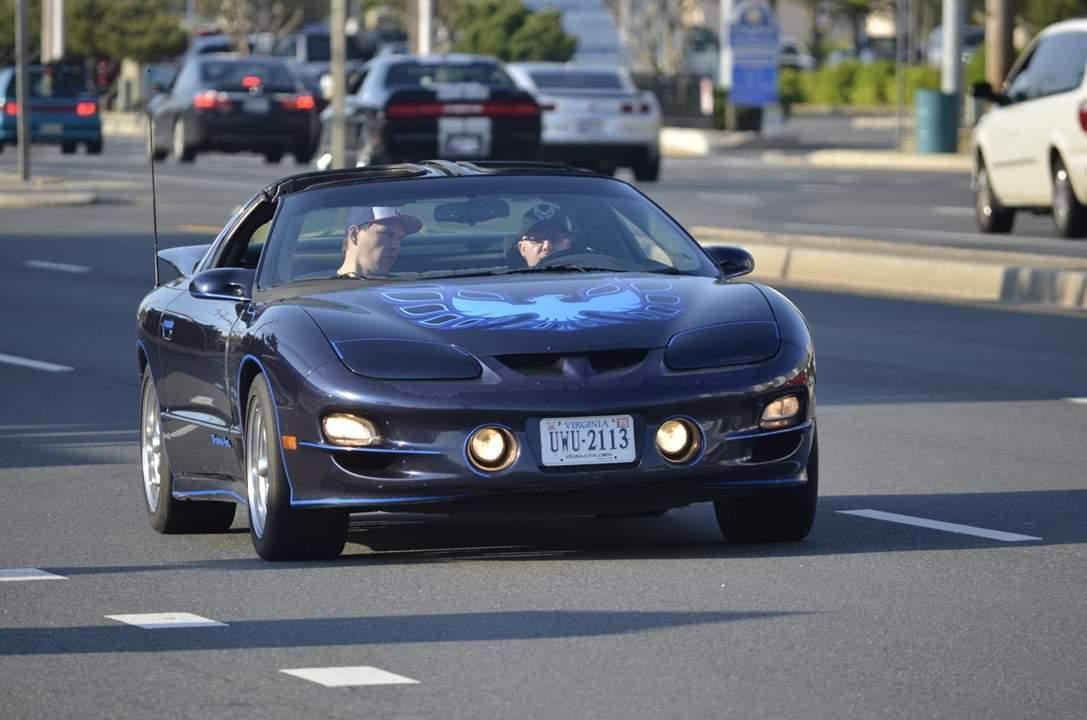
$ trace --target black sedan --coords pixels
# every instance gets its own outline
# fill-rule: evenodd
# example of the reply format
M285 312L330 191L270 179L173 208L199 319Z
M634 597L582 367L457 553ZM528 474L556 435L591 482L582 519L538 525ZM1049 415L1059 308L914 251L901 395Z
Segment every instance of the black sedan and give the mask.
M277 163L290 152L300 164L311 162L318 137L318 119L315 100L288 62L274 58L211 53L189 56L169 89L160 88L147 105L154 125L148 149L155 160L162 160L171 154L180 162L192 163L198 154L209 152L252 152L262 154L269 163Z
M801 312L776 290L735 279L753 269L751 255L737 247L700 247L678 223L630 184L611 178L544 164L430 162L299 174L267 186L238 211L212 245L168 249L159 254L180 276L157 287L140 303L137 320L143 491L152 526L161 532L223 531L231 525L237 503L248 508L251 539L265 559L336 556L343 550L349 513L373 511L580 515L656 513L693 503L713 501L723 534L735 542L797 541L809 534L816 508L818 475L813 341Z
M371 60L363 69L358 90L347 98L346 111L348 165L363 166L438 158L450 159L535 160L540 155L541 109L531 94L517 86L499 59L482 55L449 54L433 56L383 55ZM331 167L331 108L322 111L321 149L316 165L320 170Z

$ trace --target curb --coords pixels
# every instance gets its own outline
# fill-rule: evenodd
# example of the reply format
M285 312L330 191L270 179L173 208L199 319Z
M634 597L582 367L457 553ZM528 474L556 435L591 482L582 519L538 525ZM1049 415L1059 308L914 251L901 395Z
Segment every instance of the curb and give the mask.
M62 192L40 191L5 192L0 190L0 208L9 209L42 208L84 206L93 204L98 201L98 197L95 193L87 192Z
M968 154L913 154L889 151L842 150L821 150L798 155L788 155L778 152L764 152L761 157L761 161L772 164L860 170L891 169L914 171L960 173L971 173L973 169L973 157Z
M142 113L128 112L101 112L102 132L105 137L136 137L143 136L145 132L145 125Z
M740 244L755 257L755 268L751 278L766 281L779 280L837 290L876 291L947 300L968 300L1020 305L1027 304L1067 310L1087 311L1087 258L1030 255L995 251L976 251L849 238L774 234L756 231L694 226L690 231L703 244Z

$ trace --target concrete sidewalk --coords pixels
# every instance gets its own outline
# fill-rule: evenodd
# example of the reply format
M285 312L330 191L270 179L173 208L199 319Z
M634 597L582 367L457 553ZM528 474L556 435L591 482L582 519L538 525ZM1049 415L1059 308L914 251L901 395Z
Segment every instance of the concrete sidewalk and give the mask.
M102 202L123 202L125 198L122 191L138 190L144 187L142 183L118 180L72 180L59 177L45 176L33 176L28 184L24 184L17 175L9 173L0 173L0 209L16 209L84 206ZM116 195L103 196L112 191L118 191Z
M702 244L732 244L744 247L754 256L756 265L752 278L767 281L784 281L836 290L888 293L957 301L977 301L1081 311L1087 311L1087 258L972 250L851 238L767 233L756 231L708 227L692 227L691 232Z
M864 170L897 170L946 173L971 173L973 168L973 156L964 153L948 154L918 154L902 152L875 150L852 150L830 149L797 154L768 151L761 155L762 161L770 164L825 168Z

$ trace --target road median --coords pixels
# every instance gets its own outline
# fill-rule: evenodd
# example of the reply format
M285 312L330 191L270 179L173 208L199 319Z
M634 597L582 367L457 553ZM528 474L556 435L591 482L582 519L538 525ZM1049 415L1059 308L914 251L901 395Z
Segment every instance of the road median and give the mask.
M700 226L692 228L692 233L702 244L733 244L742 246L754 255L756 266L753 278L766 282L780 281L850 291L893 293L939 299L1043 306L1069 310L1087 311L1087 258L959 249L852 238L789 234Z

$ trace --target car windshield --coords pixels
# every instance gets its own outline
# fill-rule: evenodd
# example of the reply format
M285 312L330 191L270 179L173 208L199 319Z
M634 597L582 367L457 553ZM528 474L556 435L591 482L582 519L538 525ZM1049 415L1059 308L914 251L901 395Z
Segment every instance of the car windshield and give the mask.
M294 92L297 88L295 78L284 63L252 60L223 60L221 61L204 61L201 66L201 81L216 90L231 91L248 91L254 78L259 79L259 84L267 91L275 91Z
M554 90L624 90L623 85L618 75L613 72L598 72L549 70L547 71L532 71L531 76L536 87L543 91Z
M409 61L396 63L389 66L385 82L386 86L409 87L422 87L442 83L476 83L497 87L513 87L513 81L497 64L485 62L463 63L422 63Z
M359 184L309 189L287 197L275 221L261 269L259 286L269 287L295 281L336 277L344 264L348 228L366 227L371 208L411 217L387 222L414 231L402 238L394 261L386 270L358 273L364 279L402 280L541 272L588 272L717 275L715 266L683 229L640 193L624 183L602 178L550 176L474 176Z

